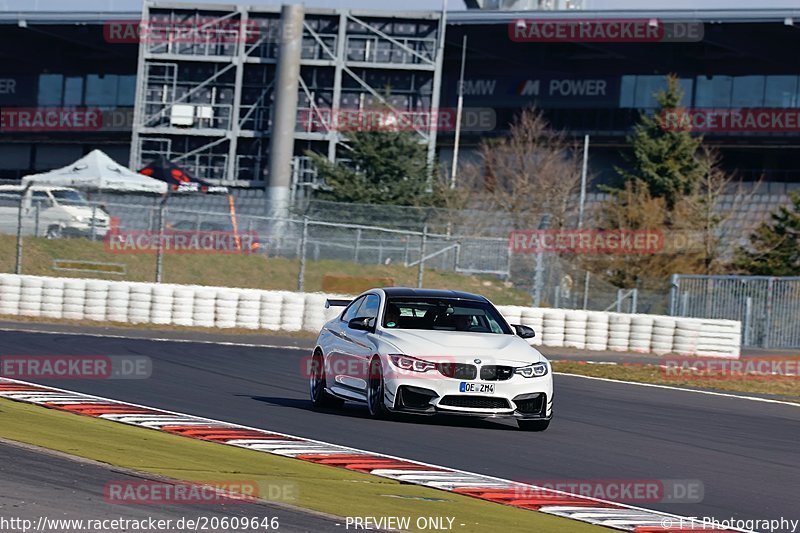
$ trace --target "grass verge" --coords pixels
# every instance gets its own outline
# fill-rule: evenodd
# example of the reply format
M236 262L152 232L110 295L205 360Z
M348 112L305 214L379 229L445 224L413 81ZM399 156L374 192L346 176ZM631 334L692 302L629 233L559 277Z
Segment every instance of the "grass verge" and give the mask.
M31 275L90 278L153 282L155 280L156 254L117 254L107 251L103 243L80 239L47 240L43 238L25 237L24 242L22 273ZM259 255L211 254L165 254L163 261L163 283L221 286L275 290L297 290L299 266L299 260ZM369 278L393 278L395 286L416 286L417 267L407 268L401 265L370 265L331 260L308 260L306 267L304 286L307 292L318 292L322 290L322 279L325 274ZM444 288L481 293L498 305L530 305L530 295L491 276L471 276L433 269L429 266L425 269L424 282L425 288ZM55 259L71 261L92 261L125 265L126 276L98 272L74 272L53 270L53 263ZM0 235L0 272L14 272L16 239L13 235Z
M553 362L552 367L555 372L559 372L611 379L705 390L754 394L775 396L783 400L800 403L800 379L796 376L775 376L739 375L717 376L676 376L668 375L665 369L656 365L631 363L619 364L591 364L576 362Z
M290 483L295 488L293 501L281 502L338 516L452 516L457 530L467 533L488 531L558 533L595 533L607 529L570 520L484 501L341 469L229 446L207 442L26 404L0 399L0 436L10 440L35 445L129 469L190 482L227 482Z

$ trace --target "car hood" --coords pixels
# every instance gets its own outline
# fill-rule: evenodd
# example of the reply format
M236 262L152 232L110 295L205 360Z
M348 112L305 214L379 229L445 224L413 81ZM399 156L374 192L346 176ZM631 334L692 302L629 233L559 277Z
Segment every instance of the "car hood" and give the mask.
M514 335L445 331L413 330L383 330L380 335L381 339L395 347L400 354L426 358L433 361L438 359L453 360L457 362L471 362L475 358L481 358L484 364L491 363L497 364L512 363L530 364L544 360L540 352L531 346L523 339Z

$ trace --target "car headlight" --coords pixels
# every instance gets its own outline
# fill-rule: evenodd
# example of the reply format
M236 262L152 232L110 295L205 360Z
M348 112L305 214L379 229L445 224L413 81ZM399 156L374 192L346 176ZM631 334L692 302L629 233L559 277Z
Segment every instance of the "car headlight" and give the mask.
M548 372L548 366L546 362L541 362L530 365L516 368L515 373L527 378L540 377L545 376Z
M389 355L390 360L394 366L402 370L406 370L423 373L436 368L436 364L426 361L405 355L397 354Z

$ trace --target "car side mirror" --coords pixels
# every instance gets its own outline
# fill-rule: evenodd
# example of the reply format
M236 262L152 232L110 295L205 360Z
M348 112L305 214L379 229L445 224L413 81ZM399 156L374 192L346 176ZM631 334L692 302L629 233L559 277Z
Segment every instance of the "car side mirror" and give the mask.
M524 339L527 339L535 337L535 331L531 327L523 325L513 325L514 330L515 328L516 335Z
M369 317L359 317L351 319L348 323L348 327L355 330L367 331L371 332L374 330L373 323L374 319Z

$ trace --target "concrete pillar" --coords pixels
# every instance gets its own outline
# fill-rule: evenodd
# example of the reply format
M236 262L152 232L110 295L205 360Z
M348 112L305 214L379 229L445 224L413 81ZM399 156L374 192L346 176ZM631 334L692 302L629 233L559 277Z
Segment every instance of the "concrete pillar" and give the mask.
M291 165L294 152L294 137L296 122L304 14L303 4L283 5L281 15L281 36L275 81L272 128L270 144L269 182L267 187L268 207L270 214L277 216L286 216L288 212L292 171Z

